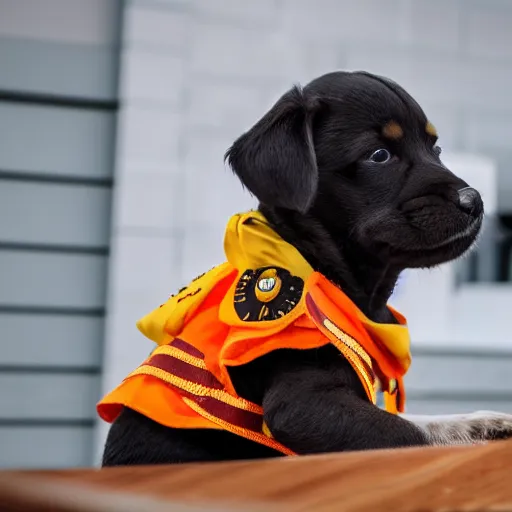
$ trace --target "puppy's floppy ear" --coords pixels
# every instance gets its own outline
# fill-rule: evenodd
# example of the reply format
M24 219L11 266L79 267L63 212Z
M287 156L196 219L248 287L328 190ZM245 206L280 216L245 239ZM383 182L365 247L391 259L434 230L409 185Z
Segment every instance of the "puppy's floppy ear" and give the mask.
M250 130L238 138L226 153L225 158L243 184L262 204L304 212L308 210L316 194L318 181L318 172L313 144L312 129L312 118L320 103L314 98L307 98L305 94L297 85L281 97L264 117L257 122Z

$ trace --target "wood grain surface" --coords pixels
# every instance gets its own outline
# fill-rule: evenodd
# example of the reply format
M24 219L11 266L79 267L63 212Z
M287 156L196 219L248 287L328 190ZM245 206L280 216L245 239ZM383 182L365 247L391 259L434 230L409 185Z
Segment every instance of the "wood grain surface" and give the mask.
M31 471L0 472L0 510L107 511L192 511L200 510L223 511L338 511L342 512L381 511L474 511L489 510L512 511L512 441L501 441L482 446L443 448L421 448L286 458L253 462L114 468L101 470Z

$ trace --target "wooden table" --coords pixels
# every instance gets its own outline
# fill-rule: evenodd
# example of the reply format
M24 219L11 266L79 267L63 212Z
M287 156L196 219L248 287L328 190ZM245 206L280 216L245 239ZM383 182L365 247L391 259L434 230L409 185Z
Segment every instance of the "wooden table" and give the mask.
M512 511L512 441L501 441L482 446L443 448L422 448L326 455L245 462L147 467L128 467L99 470L39 471L18 471L0 472L0 510L57 511L95 512L100 511L141 512L172 511L312 511L316 512L405 511L434 511L493 510Z

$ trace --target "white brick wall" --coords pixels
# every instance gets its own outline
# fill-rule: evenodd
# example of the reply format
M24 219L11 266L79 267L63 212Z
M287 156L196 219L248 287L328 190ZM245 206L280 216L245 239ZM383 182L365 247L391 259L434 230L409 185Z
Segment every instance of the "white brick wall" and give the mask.
M486 4L483 2L472 2L473 5L465 11L465 17L466 23L465 27L467 40L466 41L466 51L471 55L477 58L494 61L498 66L502 60L510 59L512 51L510 45L512 38L511 32L510 13L511 7L510 3L503 2L497 5L492 2Z
M234 138L251 125L293 82L304 82L333 69L364 69L388 76L405 86L422 104L441 134L441 145L447 149L479 151L498 158L500 164L500 205L512 210L512 174L509 169L512 135L512 2L496 0L126 0L121 85L122 108L119 125L114 213L104 389L109 389L146 355L149 346L134 329L136 319L166 299L166 295L222 259L222 235L228 216L255 204L223 164L223 154Z

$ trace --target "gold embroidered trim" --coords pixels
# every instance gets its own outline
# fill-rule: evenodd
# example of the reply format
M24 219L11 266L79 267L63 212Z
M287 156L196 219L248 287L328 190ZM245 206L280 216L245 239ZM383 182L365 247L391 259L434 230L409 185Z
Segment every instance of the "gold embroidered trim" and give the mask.
M366 369L361 362L358 356L353 352L345 345L341 342L332 342L336 347L347 359L363 380L363 384L365 385L366 391L369 397L373 404L376 404L377 398L375 388L373 382Z
M323 321L324 326L334 335L341 341L357 354L371 369L372 367L372 363L371 359L367 353L362 349L359 343L340 329L327 318L326 317Z
M273 436L264 420L262 426L262 430L263 434L269 438L273 439Z
M359 344L355 340L340 329L327 318L324 318L323 324L339 341L333 343L336 347L348 360L361 377L365 386L368 395L371 401L375 404L377 399L373 378L369 375L367 370L361 361L365 362L369 368L372 368L372 362L369 356Z
M295 453L284 446L263 434L259 434L227 422L211 414L204 410L197 404L193 400L183 397L183 401L192 409L203 417L222 427L227 430L253 441L258 442L283 453L290 456L296 455Z
M155 377L176 387L187 391L196 396L211 397L237 408L262 415L264 410L255 404L241 398L236 398L225 391L211 388L189 381L173 375L161 369L150 366L141 366L132 372L127 378L138 375L147 375Z
M163 345L158 347L151 355L162 354L177 358L191 365L201 369L208 370L205 363L203 359L193 356L178 348L168 345Z

